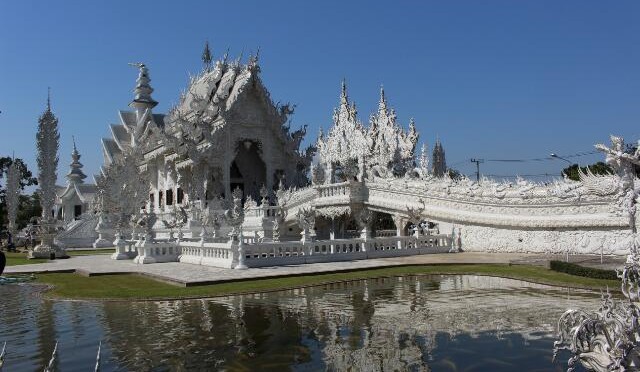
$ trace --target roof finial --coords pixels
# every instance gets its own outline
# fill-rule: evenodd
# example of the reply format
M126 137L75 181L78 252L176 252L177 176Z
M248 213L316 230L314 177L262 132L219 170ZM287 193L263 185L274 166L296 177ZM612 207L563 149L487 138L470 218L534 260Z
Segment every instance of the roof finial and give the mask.
M81 184L85 181L83 181L86 177L82 170L83 165L79 160L81 157L76 147L75 136L72 136L73 144L73 150L71 155L72 161L69 165L70 165L70 169L66 176L70 184Z
M258 63L260 50L260 47L258 47L255 55L253 55L253 53L250 54L247 65L248 70L255 71L259 72L260 70Z
M227 47L227 48L223 56L222 63L224 65L226 65L228 60L229 50L230 52L230 47Z
M346 79L344 78L343 77L341 84L341 102L348 102L347 91L346 83Z
M145 109L154 107L159 103L151 98L151 94L154 90L150 85L150 78L148 69L144 63L137 62L135 63L129 63L129 65L138 68L139 72L134 91L134 100L129 105L137 110L139 118Z
M48 87L47 104L47 110L50 111L51 111L50 96L51 89L52 88Z

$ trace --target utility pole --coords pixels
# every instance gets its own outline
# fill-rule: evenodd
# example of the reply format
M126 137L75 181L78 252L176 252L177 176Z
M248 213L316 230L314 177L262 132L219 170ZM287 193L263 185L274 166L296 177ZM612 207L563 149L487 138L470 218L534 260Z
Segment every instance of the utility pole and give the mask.
M477 181L479 184L480 168L480 163L484 163L484 159L475 159L473 158L469 160L473 163L476 163L476 170L477 168L476 175Z

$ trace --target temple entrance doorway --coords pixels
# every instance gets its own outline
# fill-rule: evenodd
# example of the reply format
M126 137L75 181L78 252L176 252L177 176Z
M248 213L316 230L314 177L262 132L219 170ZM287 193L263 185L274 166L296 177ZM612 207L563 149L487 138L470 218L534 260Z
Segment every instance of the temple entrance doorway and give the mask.
M230 188L232 192L238 187L243 191L245 198L250 196L255 200L260 200L260 188L266 184L266 166L261 156L261 149L257 142L249 140L238 141L237 147L236 156L232 162L230 168Z
M392 217L389 213L379 212L374 212L372 217L372 227L371 225L372 232L372 236L377 237L388 237L397 235L397 229L394 221Z

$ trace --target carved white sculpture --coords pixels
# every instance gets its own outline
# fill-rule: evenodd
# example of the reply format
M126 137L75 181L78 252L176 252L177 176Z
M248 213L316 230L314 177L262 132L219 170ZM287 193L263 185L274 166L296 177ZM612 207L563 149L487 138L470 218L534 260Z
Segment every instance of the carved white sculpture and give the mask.
M568 363L568 371L572 371L574 366L578 361L587 369L597 371L616 371L637 370L640 365L640 309L638 305L640 298L640 256L637 248L636 206L639 190L635 183L636 179L633 165L640 165L640 151L630 154L625 152L624 141L622 137L611 136L612 147L599 144L594 146L606 154L608 164L616 171L619 181L618 197L623 211L628 218L631 237L631 252L628 256L623 271L617 275L622 281L621 288L626 300L617 302L613 300L608 291L603 297L601 309L592 314L581 310L569 310L563 314L558 323L559 340L554 343L554 356L562 349L568 350L573 354Z
M135 220L148 198L149 192L149 176L146 170L140 168L140 155L135 151L120 157L104 168L101 176L97 177L97 186L101 211L103 211L102 219L107 214L116 216L116 240L112 243L117 247L113 259L122 259L129 258L124 250L125 242L124 234L131 220Z
M58 120L51 110L50 99L48 99L46 109L39 119L38 130L36 137L37 152L38 176L39 191L42 210L42 214L39 226L39 234L41 243L33 249L29 251L29 258L48 258L52 256L58 258L67 257L66 252L54 243L54 239L56 234L55 222L52 216L52 211L55 199L55 184L57 177L58 153L59 145Z
M297 222L298 226L302 229L301 236L301 240L304 242L313 240L315 235L314 229L315 225L316 214L314 208L302 208L298 210L297 218Z
M226 210L224 216L226 221L232 228L230 235L231 239L238 242L237 251L238 257L238 261L234 269L244 270L248 268L245 264L245 253L243 249L244 243L243 239L242 226L245 217L244 210L242 206L242 191L238 188L236 188L233 193L233 203L232 208Z

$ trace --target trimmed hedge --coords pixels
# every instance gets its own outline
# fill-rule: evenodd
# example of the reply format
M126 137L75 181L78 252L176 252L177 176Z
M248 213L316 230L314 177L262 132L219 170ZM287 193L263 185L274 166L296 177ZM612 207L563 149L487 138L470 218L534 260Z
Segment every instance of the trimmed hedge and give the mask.
M580 276L597 279L603 279L618 280L617 273L613 270L607 270L583 266L576 264L562 261L552 260L550 263L550 269L554 271L566 273L572 275Z

